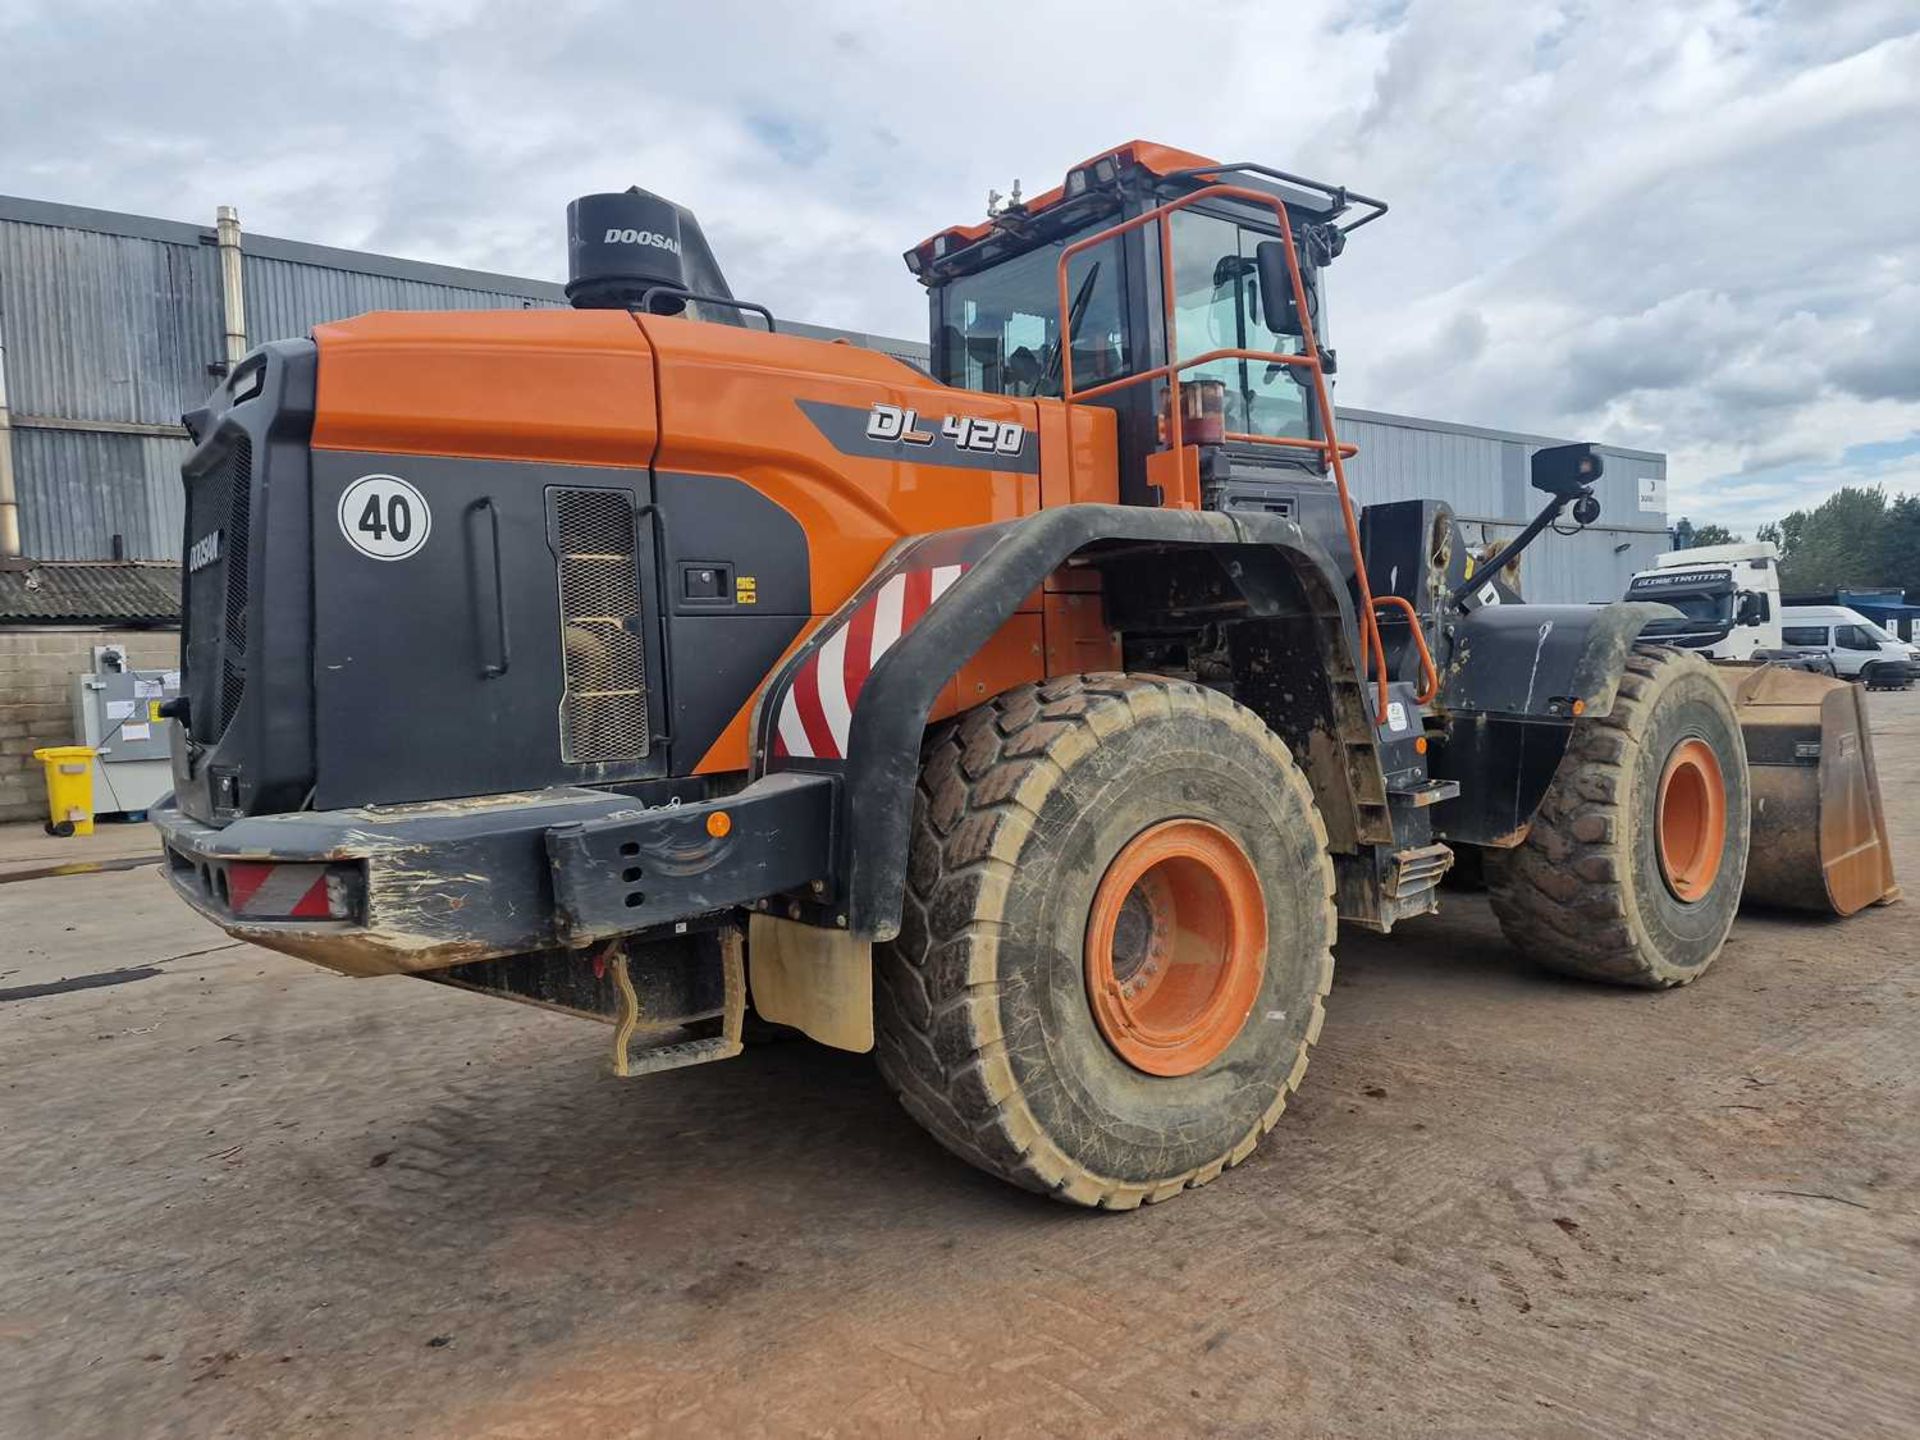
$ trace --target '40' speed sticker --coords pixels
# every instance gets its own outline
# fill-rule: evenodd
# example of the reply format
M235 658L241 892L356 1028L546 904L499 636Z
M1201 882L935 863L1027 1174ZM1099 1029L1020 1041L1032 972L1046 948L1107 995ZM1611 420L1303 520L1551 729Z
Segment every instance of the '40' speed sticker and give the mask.
M378 561L396 561L411 557L425 544L431 529L431 512L425 499L414 486L399 477L386 474L371 474L355 480L342 494L338 508L338 522L344 537L360 552Z

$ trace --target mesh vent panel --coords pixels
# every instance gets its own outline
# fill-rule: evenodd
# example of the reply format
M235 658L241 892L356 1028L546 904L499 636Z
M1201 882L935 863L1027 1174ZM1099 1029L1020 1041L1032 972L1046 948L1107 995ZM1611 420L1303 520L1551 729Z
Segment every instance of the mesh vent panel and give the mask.
M625 491L594 490L559 490L554 492L554 522L556 543L563 554L593 553L632 556L634 549L635 521L631 496Z
M569 763L592 763L644 758L650 747L636 551L636 526L632 497L626 491L559 489L550 491L550 525L558 560L565 684L561 713L562 759Z

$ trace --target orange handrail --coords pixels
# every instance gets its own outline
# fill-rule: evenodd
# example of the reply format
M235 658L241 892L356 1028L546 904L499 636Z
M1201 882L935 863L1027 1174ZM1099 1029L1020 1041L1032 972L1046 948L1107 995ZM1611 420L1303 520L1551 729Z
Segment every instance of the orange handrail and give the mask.
M1057 265L1063 402L1068 405L1154 379L1166 381L1171 417L1171 451L1178 457L1185 448L1177 375L1184 370L1222 358L1246 358L1308 368L1312 378L1324 439L1233 434L1228 439L1322 452L1332 470L1360 597L1359 622L1365 667L1377 680L1376 727L1387 724L1388 675L1374 597L1371 590L1343 461L1355 449L1338 443L1331 397L1317 344L1286 207L1280 198L1241 186L1214 184L1158 206L1063 248ZM1235 349L1214 351L1184 362L1174 362L1177 329L1170 215L1213 197L1235 199L1270 208L1275 213L1286 251L1296 310L1301 326L1301 353L1295 355ZM1074 390L1068 264L1074 255L1148 224L1157 224L1161 270L1162 303L1168 362L1080 391ZM1170 502L1175 508L1198 508L1199 497L1186 494L1184 466L1180 467L1181 487ZM1413 626L1423 660L1423 675L1438 683L1418 623Z
M1374 606L1388 605L1397 606L1405 611L1421 664L1422 686L1416 691L1415 700L1422 705L1429 703L1437 694L1439 682L1436 669L1415 607L1404 597L1394 593L1375 597Z

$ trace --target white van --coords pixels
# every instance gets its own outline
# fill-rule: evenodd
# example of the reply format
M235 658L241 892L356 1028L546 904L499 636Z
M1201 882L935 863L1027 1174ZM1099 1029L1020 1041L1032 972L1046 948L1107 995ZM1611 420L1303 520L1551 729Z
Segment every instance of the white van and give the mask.
M1781 609L1781 644L1784 649L1827 653L1838 676L1857 679L1870 688L1899 688L1910 684L1920 671L1920 650L1902 641L1851 608L1836 606L1786 606Z

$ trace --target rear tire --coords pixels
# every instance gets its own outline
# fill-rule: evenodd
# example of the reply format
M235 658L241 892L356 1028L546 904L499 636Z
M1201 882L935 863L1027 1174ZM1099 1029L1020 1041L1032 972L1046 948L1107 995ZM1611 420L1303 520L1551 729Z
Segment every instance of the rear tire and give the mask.
M916 798L902 934L876 956L876 1049L882 1072L908 1111L948 1150L996 1176L1074 1204L1124 1209L1205 1183L1250 1154L1301 1080L1331 982L1336 917L1325 831L1308 786L1284 745L1255 715L1215 692L1172 678L1120 675L1071 676L1013 690L929 734ZM1218 950L1183 949L1216 930Z
M1507 939L1532 960L1564 974L1648 988L1674 987L1697 978L1720 952L1738 909L1750 844L1750 796L1744 744L1733 704L1705 661L1691 653L1640 646L1629 657L1614 706L1606 717L1577 719L1565 753L1523 844L1511 850L1486 851L1486 875L1493 910Z

